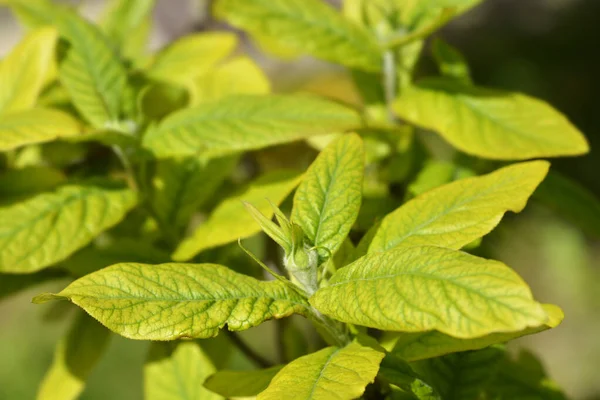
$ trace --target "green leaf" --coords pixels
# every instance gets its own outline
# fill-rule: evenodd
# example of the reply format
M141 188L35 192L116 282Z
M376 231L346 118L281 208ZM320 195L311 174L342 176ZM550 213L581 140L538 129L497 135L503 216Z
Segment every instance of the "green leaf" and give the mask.
M284 367L279 365L267 369L243 371L231 371L227 370L219 371L208 377L204 382L204 387L227 398L234 397L247 397L256 396L267 388L275 375Z
M121 52L128 57L133 57L141 55L143 47L149 36L152 19L152 11L155 5L155 0L139 0L135 1L123 0L111 0L101 24L108 37L121 48Z
M468 86L450 79L437 78L424 81L417 85L405 88L394 103L394 109L400 117L414 124L437 132L455 147L463 152L484 158L514 160L543 157L578 155L586 153L589 149L585 137L561 114L545 102L521 94Z
M227 32L212 32L210 33L205 33L189 35L172 43L158 54L146 71L147 75L152 78L169 82L183 84L188 83L195 78L208 71L225 58L233 51L237 44L237 38L233 33Z
M469 66L461 53L456 49L441 39L439 38L435 38L432 43L432 50L433 56L440 70L441 74L447 77L453 78L466 84L472 83L470 76Z
M541 363L530 353L522 350L517 359L513 360L508 356L503 360L493 382L489 384L487 389L488 397L498 400L528 399L545 400L566 400L566 397L557 386L555 382L548 378Z
M457 249L490 232L499 222L506 211L520 212L524 208L529 197L545 176L549 167L546 161L534 161L509 166L480 177L465 178L429 191L413 199L386 216L374 236L369 247L369 252L385 251L400 245L434 245Z
M450 162L434 160L429 160L419 172L414 181L410 183L407 190L410 195L417 196L430 190L450 182L464 178L474 176L474 172Z
M108 128L117 124L121 117L123 92L125 92L127 81L126 71L112 45L97 26L87 21L73 12L64 11L56 23L62 36L69 42L70 47L59 69L59 78L71 97L74 105L81 114L96 128Z
M265 95L271 92L271 85L267 77L254 61L248 57L242 56L230 61L217 68L212 69L195 79L192 88L192 105L197 105L206 102L218 100L232 95L241 94L246 94Z
M361 204L363 179L365 164L365 153L363 143L360 137L354 133L342 136L321 152L306 173L294 197L294 204L292 212L292 222L301 226L312 245L327 249L332 256L343 243L357 217Z
M216 16L248 32L267 47L274 43L277 49L282 47L295 54L304 53L329 61L356 68L377 71L381 69L381 53L375 37L362 27L346 19L335 10L320 0L219 0L216 4L214 10Z
M212 361L203 350L199 343L195 341L180 341L178 342L153 342L150 347L148 359L144 367L144 388L146 400L219 400L224 398L209 391L200 384L204 379L216 371Z
M304 95L280 95L262 96L238 95L203 104L197 107L179 111L166 118L157 128L146 133L142 144L160 158L191 155L207 151L210 155L247 151L294 141L314 135L325 134L350 129L360 125L359 116L354 110L330 101L316 97Z
M81 132L82 128L79 122L69 115L61 111L50 109L33 109L22 111L0 116L0 151L4 151L11 150L26 145L47 142L59 138L77 135Z
M8 170L0 175L0 204L8 204L52 189L66 182L66 177L61 170L48 167L24 167L26 168Z
M165 225L178 229L186 226L194 212L210 198L236 166L239 157L231 156L209 159L200 156L177 159L171 159L161 160L157 163L156 172L153 179L153 209Z
M103 269L78 279L58 294L42 294L33 299L34 303L40 303L55 299L67 299L79 306L114 332L131 339L150 340L172 340L180 338L208 338L216 335L227 324L230 331L240 331L256 326L269 319L286 317L294 313L306 314L309 307L305 299L287 285L279 281L264 282L232 271L226 267L214 264L178 264L174 263L154 265L131 263L121 263Z
M550 172L548 176L536 191L532 197L553 210L588 234L596 237L600 237L600 200L596 197L582 185L575 181L567 177L556 172Z
M136 203L136 194L128 189L88 185L70 185L59 188L56 192L41 194L20 203L0 208L0 271L14 273L31 273L63 260L77 250L83 247L99 234L119 222Z
M486 385L495 375L499 363L505 354L501 348L491 347L482 350L457 353L413 363L413 368L420 372L438 391L444 400L479 400L485 398L484 393Z
M450 336L437 331L433 331L417 333L400 333L391 352L395 355L407 361L414 361L441 356L446 354L471 350L478 350L496 344L504 343L522 336L533 334L556 327L562 322L564 315L562 311L559 307L549 304L544 304L543 307L549 319L546 323L540 326L525 329L520 331L495 333L472 339L461 339Z
M172 256L175 261L187 261L203 250L233 242L239 239L248 237L260 231L260 227L254 220L251 214L247 212L242 202L244 201L256 205L257 209L268 218L273 217L273 210L265 199L269 200L278 206L299 183L302 175L290 170L278 170L261 176L251 183L239 193L222 201L215 209L204 223L200 225L192 235L181 243Z
M381 364L378 376L381 379L399 387L408 393L413 394L418 400L443 400L432 386L422 378L419 374L414 371L408 363L392 354L386 354Z
M287 365L275 376L266 390L257 396L257 400L302 400L335 398L341 400L350 400L360 397L369 383L373 382L379 369L379 365L384 356L383 353L366 346L354 342L342 348L329 347L314 353L298 358Z
M83 390L88 376L103 354L110 337L110 331L85 314L80 311L67 335L58 343L52 364L43 381L38 392L37 400L76 400Z
M533 300L530 289L516 273L502 263L473 256L466 253L438 247L408 247L402 246L391 250L366 255L348 266L337 271L329 281L329 286L320 288L311 298L311 304L322 313L340 321L384 330L410 332L422 332L434 330L459 338L468 339L499 332L513 332L547 323L549 318L541 305Z
M0 114L7 114L12 112L25 110L33 107L54 66L55 60L54 53L58 35L54 28L45 27L31 32L12 50L10 54L0 61L0 108Z

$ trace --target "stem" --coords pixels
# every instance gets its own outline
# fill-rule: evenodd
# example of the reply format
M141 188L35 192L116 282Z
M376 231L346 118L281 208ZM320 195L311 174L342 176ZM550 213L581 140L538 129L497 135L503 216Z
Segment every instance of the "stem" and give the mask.
M392 104L396 96L397 81L396 80L396 60L393 51L386 51L383 56L383 85L388 116L390 122L395 122L395 116L392 108Z
M311 318L314 323L328 334L328 337L322 337L331 344L342 347L348 344L351 340L350 336L345 328L345 324L340 323L325 316L315 309L311 307Z
M123 167L127 174L128 183L134 191L139 192L139 187L137 183L135 172L133 168L131 163L121 148L113 144L112 149L119 159Z
M244 342L239 336L236 332L230 331L227 329L224 330L229 338L243 354L255 363L258 367L263 368L268 368L273 366L273 363L263 357L257 353Z

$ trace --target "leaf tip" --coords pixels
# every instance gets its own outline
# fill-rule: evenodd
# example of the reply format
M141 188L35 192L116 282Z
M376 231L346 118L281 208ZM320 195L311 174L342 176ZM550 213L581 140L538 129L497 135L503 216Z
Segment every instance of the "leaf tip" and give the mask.
M42 293L32 298L31 302L34 304L42 304L55 300L65 300L66 298L62 296L56 294L50 293Z

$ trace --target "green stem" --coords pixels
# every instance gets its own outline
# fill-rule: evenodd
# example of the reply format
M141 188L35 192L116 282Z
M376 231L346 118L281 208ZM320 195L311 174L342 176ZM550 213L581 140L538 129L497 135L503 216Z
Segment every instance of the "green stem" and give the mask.
M397 87L396 72L396 61L394 51L386 51L383 56L383 85L388 116L389 121L393 123L396 119L393 110L392 105L395 99Z
M124 169L127 174L127 177L129 184L134 191L139 192L139 188L136 177L135 172L132 165L130 161L123 150L119 146L113 145L112 149L119 159Z

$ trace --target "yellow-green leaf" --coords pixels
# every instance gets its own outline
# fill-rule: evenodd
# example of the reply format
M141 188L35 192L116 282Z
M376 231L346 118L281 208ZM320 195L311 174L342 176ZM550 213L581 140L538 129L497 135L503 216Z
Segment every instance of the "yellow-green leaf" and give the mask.
M366 386L374 380L379 369L379 365L385 354L354 342L342 348L329 347L314 353L296 359L282 369L272 380L268 388L258 396L256 400L316 400L325 399L348 400L359 398L364 392Z
M59 77L61 82L66 89L78 111L95 127L100 129L109 127L117 123L121 117L123 94L126 88L127 80L126 71L112 45L97 26L70 11L61 13L57 22L60 33L69 42L70 47L59 69Z
M143 140L143 145L160 158L176 156L193 155L202 152L208 152L214 155L252 150L293 141L314 135L331 133L360 126L360 119L357 113L352 109L318 97L294 95L278 95L262 96L238 95L179 111L166 118L158 127L147 132Z
M55 48L58 36L57 31L53 28L46 27L31 32L13 49L9 55L0 61L0 115L28 109L34 105L44 85L47 81L48 75L55 67Z
M144 367L145 400L219 400L224 398L204 388L201 382L216 371L214 364L205 353L199 343L195 341L181 341L177 342L153 342L150 347L148 359Z
M37 400L74 400L78 398L85 386L86 379L102 355L110 337L110 331L81 311L77 316L67 335L59 342L56 348L53 361L38 391Z
M544 161L534 161L507 166L484 176L462 179L431 190L413 199L386 216L382 221L369 246L369 252L388 250L399 245L434 245L457 249L490 232L499 222L506 211L520 212L535 189L544 178L550 165Z
M366 255L348 266L337 271L329 281L329 286L319 289L311 299L311 304L322 313L340 321L384 330L410 332L422 332L434 330L459 338L468 339L499 332L514 332L548 323L549 319L541 304L534 301L530 289L514 271L498 261L487 260L454 250L437 247L414 247L402 246L391 250Z
M544 303L543 307L550 320L542 325L514 332L494 333L474 339L461 339L446 335L437 331L433 331L418 333L400 333L396 339L393 347L391 353L407 361L414 361L441 356L446 354L481 349L495 344L504 343L522 336L533 334L558 326L564 317L562 310L556 306Z
M346 19L335 10L320 0L218 0L214 8L215 15L248 32L268 47L274 43L278 49L282 47L294 53L305 53L329 61L352 67L375 71L381 68L381 53L375 36L353 21Z
M129 189L100 186L91 185L71 185L62 187L54 192L41 194L20 203L0 208L0 271L14 273L31 273L63 260L77 250L83 247L99 234L119 222L136 203L136 194Z
M42 108L16 112L6 115L0 116L0 151L4 151L11 150L26 145L47 142L60 138L74 136L81 133L82 128L79 122L68 114L58 110Z
M232 95L239 94L251 94L264 95L270 93L271 89L270 83L267 77L254 61L247 57L241 56L230 61L217 68L214 68L195 79L192 88L192 106L206 102L213 101Z
M137 56L143 53L143 47L149 36L152 18L152 11L155 4L155 0L139 0L135 1L125 0L112 0L109 5L103 18L101 25L109 38L115 43L120 46L122 54L129 57L133 56Z
M452 80L439 78L424 81L417 85L405 88L394 103L394 109L400 117L412 123L437 132L455 147L466 153L485 158L515 160L532 158L577 155L586 153L589 149L585 137L569 122L567 118L543 101L521 94L474 87Z
M283 318L295 313L306 314L309 305L300 295L283 282L277 281L264 282L235 272L224 266L213 264L164 264L154 265L131 263L121 263L103 269L76 280L58 294L41 294L32 301L39 303L55 299L67 299L79 306L114 332L131 339L152 340L172 340L180 338L207 338L215 336L227 324L230 331L239 331L256 326L268 319Z
M216 373L205 379L204 386L213 392L218 393L226 398L237 397L248 397L257 395L266 389L275 375L281 370L283 366L279 365L274 367L258 370L236 371L223 370Z
M306 173L294 196L294 206L292 212L292 221L301 226L307 237L312 244L329 250L330 255L335 254L349 232L358 215L361 203L363 179L365 164L365 153L363 143L360 137L356 133L342 136L322 151Z
M294 171L278 170L260 177L251 183L239 193L222 201L215 209L204 223L200 225L192 235L181 243L172 256L174 260L181 261L188 260L203 250L236 241L240 238L245 238L261 231L260 227L255 222L252 216L245 208L242 202L245 201L256 206L259 211L269 218L273 215L273 210L265 199L269 199L274 204L279 205L299 183L302 175Z
M233 33L225 32L212 32L189 35L172 43L158 54L146 71L146 74L152 78L182 84L189 83L193 79L208 71L225 58L233 51L237 44L237 38Z

